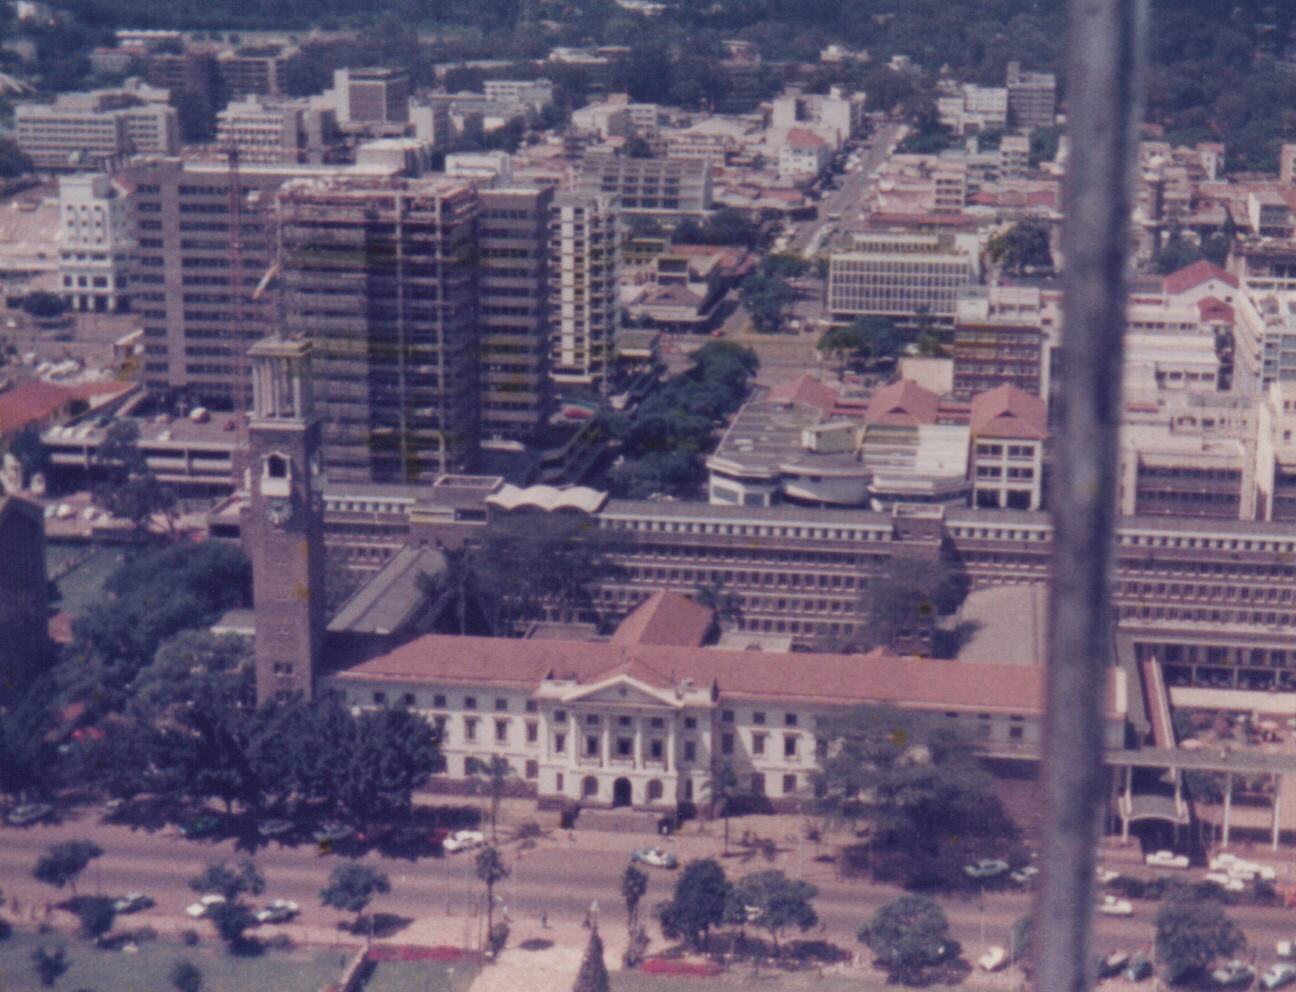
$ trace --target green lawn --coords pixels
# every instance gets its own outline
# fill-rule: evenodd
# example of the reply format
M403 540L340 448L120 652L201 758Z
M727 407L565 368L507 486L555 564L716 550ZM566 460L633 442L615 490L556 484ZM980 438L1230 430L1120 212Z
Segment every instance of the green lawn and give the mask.
M765 992L865 992L899 992L906 987L895 985L888 986L882 977L872 972L857 974L827 973L821 978L815 969L799 972L763 971L754 975L749 967L741 967L714 977L686 977L666 975L647 975L636 972L619 972L612 976L612 992L734 992L754 990ZM929 992L940 992L957 987L933 985L924 987Z
M77 616L83 613L94 603L101 601L104 584L108 578L125 560L122 550L116 547L100 547L84 562L57 582L62 599L54 605L55 609ZM84 552L86 545L52 544L47 549L47 569L52 572L61 563Z
M267 951L257 958L235 958L209 942L193 947L162 939L141 943L138 954L97 950L86 942L64 934L41 935L18 931L0 943L0 992L37 992L42 988L32 965L31 954L38 945L66 947L70 969L57 981L55 989L103 992L166 992L172 988L168 974L177 961L189 960L202 971L204 992L315 992L341 975L342 950L301 949L288 951ZM419 992L452 992L449 984L429 985L374 985L370 988L384 992L409 989ZM462 992L464 987L456 983L453 992Z
M451 965L439 962L425 961L402 962L398 961L380 961L364 987L364 992L466 992L479 970L477 966L464 962Z

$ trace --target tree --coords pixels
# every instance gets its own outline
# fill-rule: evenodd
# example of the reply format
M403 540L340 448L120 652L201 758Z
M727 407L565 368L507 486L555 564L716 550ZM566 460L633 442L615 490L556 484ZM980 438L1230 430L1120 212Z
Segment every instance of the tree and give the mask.
M243 859L233 865L223 861L209 864L200 875L196 876L189 881L190 887L196 892L220 895L229 902L233 902L245 895L255 896L261 894L265 887L264 878L254 862L250 859Z
M203 978L201 970L191 962L186 960L176 961L170 972L169 977L172 986L179 992L200 992L202 986Z
M492 842L497 841L497 816L500 802L507 791L509 785L516 777L516 772L504 757L495 755L486 760L471 757L466 771L481 781L490 799L490 821Z
M332 775L325 778L323 783L335 808L353 819L390 819L408 813L412 792L443 766L436 731L422 716L400 709L385 709L335 721L347 735L330 743L338 759Z
M818 923L818 917L810 902L818 894L816 888L805 881L787 878L782 871L772 870L746 875L735 884L735 904L741 908L746 918L771 935L775 957L779 954L779 935L789 927L796 927L803 933Z
M867 945L887 972L890 981L920 983L924 969L942 962L949 956L949 925L939 905L928 896L906 895L880 907L868 923L859 930L858 939Z
M1029 270L1052 270L1053 264L1047 228L1037 220L1023 220L1013 225L1005 231L995 235L988 241L987 250L990 258L1002 267L1003 272L1020 275Z
M28 314L39 319L48 319L60 316L68 310L68 303L64 298L56 294L43 291L34 291L23 297L20 306Z
M895 856L892 868L909 885L963 882L961 864L950 865L943 859L949 847L953 856L1013 843L1018 831L999 801L990 777L977 763L975 753L965 738L927 715L888 706L860 706L830 722L820 730L828 755L814 783L820 813L831 819L851 824L863 818L873 826L873 850Z
M88 939L96 940L112 929L115 917L115 911L112 898L97 896L77 900L76 912L80 923L82 935Z
M663 933L669 939L683 938L697 950L704 947L711 928L722 924L726 918L726 912L731 900L731 887L720 864L712 858L690 862L677 880L672 899L659 905L657 910Z
M710 780L705 785L713 803L719 803L723 824L724 852L728 854L729 844L729 819L733 801L739 793L740 783L737 774L731 764L727 762L714 766Z
M1024 968L1028 968L1034 954L1034 921L1031 915L1023 915L1016 920L1010 933L1009 946L1010 957Z
M475 864L476 876L486 887L487 934L492 931L494 924L493 918L495 897L494 892L495 885L507 878L512 873L505 864L497 848L493 844L483 848L477 855Z
M782 329L787 310L796 297L796 293L781 276L758 270L747 276L739 287L739 301L747 311L757 332L765 334L776 333Z
M723 624L737 624L743 616L740 595L726 590L722 579L716 578L709 583L697 586L692 596L695 602L711 610L714 615L712 635Z
M233 952L249 946L244 932L256 922L253 911L242 901L236 900L212 905L207 909L206 917L213 926L221 939Z
M139 427L134 421L118 420L112 424L95 454L95 462L105 479L91 490L94 504L110 513L114 517L132 522L138 536L146 535L150 520L157 514L163 515L174 537L176 497L173 491L158 481L139 446Z
M98 845L86 840L75 840L54 845L37 861L32 875L38 880L60 889L66 884L70 886L74 899L76 895L76 879L92 860L102 856L103 851Z
M69 967L65 947L59 945L52 951L42 945L32 951L31 958L36 972L41 984L47 987L52 987L58 979Z
M970 584L966 573L956 562L945 556L934 558L897 554L892 556L882 570L869 578L862 588L861 596L868 618L863 646L879 646L902 650L929 645L938 617L952 615L966 596Z
M604 948L596 926L591 929L590 937L573 988L573 992L610 992L610 978L603 958Z
M1156 917L1155 949L1158 959L1166 964L1168 976L1173 984L1183 981L1205 972L1217 957L1234 955L1246 945L1245 937L1236 924L1228 918L1220 904L1213 901L1179 897L1169 899L1161 905Z
M648 883L648 875L633 864L629 864L621 875L620 884L621 893L627 909L627 925L629 933L633 934L638 922L638 911L640 902L647 889Z
M0 178L11 179L31 172L34 167L30 158L21 150L13 139L3 136L0 140Z
M390 892L390 883L387 875L363 864L349 863L335 868L330 876L329 883L320 893L323 904L343 911L357 913L357 918L353 926L353 933L359 930L364 911L375 894L384 894ZM373 918L371 914L369 930L370 940L373 934Z
M24 484L28 484L36 474L47 472L50 460L49 449L43 444L39 427L33 423L25 426L14 438L8 450L18 461L22 470Z

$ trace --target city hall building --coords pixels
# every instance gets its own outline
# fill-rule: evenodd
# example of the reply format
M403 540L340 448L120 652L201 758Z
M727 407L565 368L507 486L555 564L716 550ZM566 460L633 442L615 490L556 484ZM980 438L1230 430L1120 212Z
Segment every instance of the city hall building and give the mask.
M704 647L712 628L713 612L678 594L662 591L649 596L607 640L515 639L429 635L321 679L320 686L356 710L399 706L422 714L439 729L446 766L438 780L449 791L471 776L476 761L504 758L528 793L550 806L632 807L666 812L683 803L708 802L714 771L728 764L735 771L742 795L767 798L770 809L790 809L812 794L812 777L830 744L823 735L830 721L859 704L884 704L931 713L963 731L986 755L1036 760L1043 726L1044 667L904 658L879 650L860 656ZM1108 749L1123 747L1126 703L1124 670L1109 670L1103 731Z

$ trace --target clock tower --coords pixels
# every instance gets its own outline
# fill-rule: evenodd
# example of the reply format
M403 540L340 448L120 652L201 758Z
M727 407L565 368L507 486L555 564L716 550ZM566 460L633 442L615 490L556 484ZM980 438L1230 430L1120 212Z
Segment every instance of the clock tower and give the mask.
M253 376L253 405L247 431L246 488L250 496L243 512L242 531L253 569L257 703L293 695L311 699L316 666L322 647L325 623L324 561L320 459L320 424L314 413L310 369L310 346L307 342L271 337L258 342L249 350Z

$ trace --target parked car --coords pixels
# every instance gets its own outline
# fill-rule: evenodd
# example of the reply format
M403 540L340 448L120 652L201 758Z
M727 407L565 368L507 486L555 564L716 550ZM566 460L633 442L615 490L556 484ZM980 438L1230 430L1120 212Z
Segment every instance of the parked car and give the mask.
M1132 916L1134 911L1130 900L1122 899L1107 894L1097 906L1097 912L1104 915L1119 916Z
M258 923L274 923L283 922L291 919L300 913L300 906L293 900L274 899L262 909L257 911L254 916Z
M1001 946L993 946L977 959L978 966L985 971L996 971L1008 964L1009 956L1005 948Z
M1204 875L1204 880L1210 882L1217 884L1229 891L1237 892L1241 892L1245 890L1245 884L1243 880L1239 878L1233 877L1226 873L1222 872L1209 872Z
M327 821L314 831L313 836L318 843L339 842L350 838L355 832L353 828L338 821Z
M1273 964L1261 977L1261 986L1267 990L1278 989L1296 981L1296 966L1283 962Z
M182 823L179 828L181 834L188 838L207 836L217 831L220 825L220 820L215 816L207 814L202 814Z
M1011 872L1009 877L1016 882L1024 885L1029 883L1039 872L1039 868L1034 865L1026 865L1021 868Z
M1128 966L1130 959L1129 951L1114 951L1103 956L1098 960L1097 974L1100 979L1113 977L1121 973Z
M185 913L192 918L197 919L205 917L212 906L224 904L226 901L225 897L218 894L205 894L197 901L186 907Z
M1124 972L1123 976L1127 981L1138 982L1152 976L1154 969L1152 961L1143 955L1136 955Z
M1169 850L1160 850L1146 856L1145 862L1148 866L1184 869L1189 868L1190 860L1187 855L1178 855Z
M1279 957L1286 958L1296 958L1296 940L1281 940L1276 943L1276 952Z
M257 830L260 835L264 837L273 837L282 836L291 832L294 828L294 824L290 821L284 819L274 818L260 822L257 826Z
M456 853L473 849L485 845L484 835L480 831L466 830L461 830L454 833L443 842L443 849L448 853Z
M1114 870L1106 868L1102 866L1096 866L1096 876L1100 884L1107 884L1120 877L1120 873Z
M114 798L108 800L103 804L102 811L105 817L113 817L125 809L128 805L129 801L123 798Z
M43 803L30 803L15 807L6 814L6 823L17 826L25 826L35 824L49 818L54 810L50 805Z
M142 893L132 892L113 901L113 908L116 913L121 914L131 913L150 908L156 904L154 899Z
M970 878L981 879L995 877L1009 871L1009 866L1006 862L996 859L981 859L964 866L964 871Z
M654 867L673 869L678 867L678 861L675 856L658 848L652 847L634 849L630 855L631 861Z
M1239 985L1249 985L1254 977L1255 973L1254 969L1244 962L1235 959L1216 969L1211 973L1211 977L1215 984L1222 987L1227 987Z

